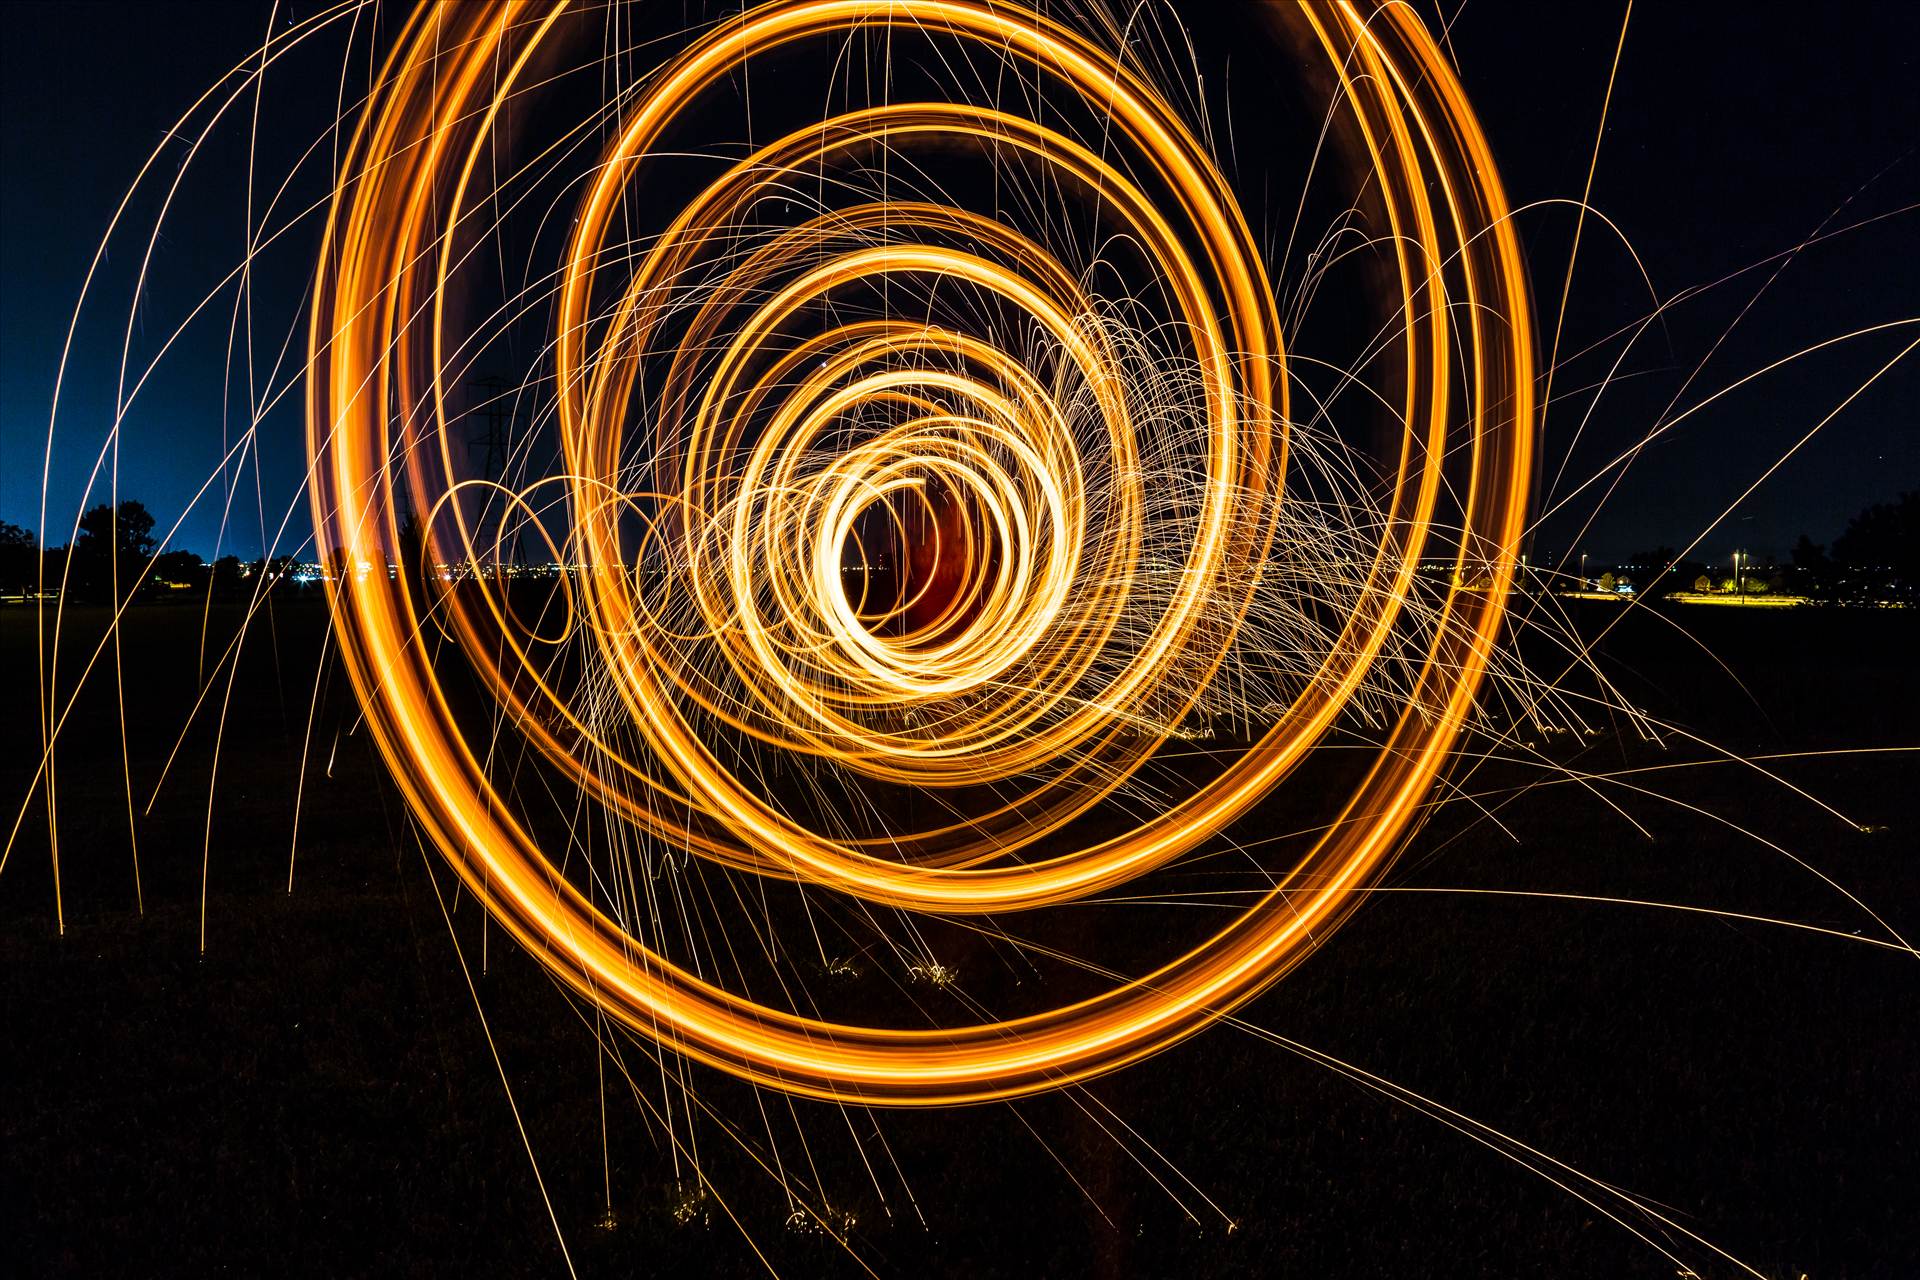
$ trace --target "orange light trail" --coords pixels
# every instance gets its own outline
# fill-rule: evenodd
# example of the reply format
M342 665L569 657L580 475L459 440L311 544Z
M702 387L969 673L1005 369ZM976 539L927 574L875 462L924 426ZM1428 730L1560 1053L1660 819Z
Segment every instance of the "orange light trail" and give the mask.
M1013 5L952 0L775 0L714 28L642 82L580 196L558 279L554 358L568 533L547 545L585 568L569 582L564 633L532 635L494 584L429 603L405 575L342 573L332 602L340 647L380 750L422 827L488 911L567 986L638 1034L771 1089L879 1104L942 1104L1014 1097L1111 1071L1206 1027L1279 978L1337 925L1402 844L1467 718L1499 632L1528 511L1536 356L1522 258L1487 142L1451 70L1410 9L1336 4L1301 11L1352 116L1392 229L1406 430L1379 546L1354 606L1293 705L1219 774L1116 834L1061 850L1066 827L1140 770L1211 681L1231 675L1231 626L1248 612L1278 526L1290 430L1289 380L1271 281L1228 183L1181 113L1123 60L1046 16ZM1452 590L1379 756L1325 834L1227 927L1184 954L1089 999L1011 1020L929 1029L843 1025L756 1002L678 966L611 919L565 878L463 737L425 637L444 627L532 741L592 798L661 843L736 868L903 910L951 916L1036 910L1111 891L1194 850L1254 808L1322 741L1384 651L1411 596L1416 562L1444 556L1487 575L1483 590ZM309 336L308 431L315 527L352 562L402 561L401 494L478 560L486 554L453 494L446 378L450 296L475 172L567 3L426 5L413 17L356 129L328 219ZM684 323L652 442L657 488L626 483L637 371L670 342L659 300L783 179L858 152L914 145L1000 149L1099 196L1160 279L1196 370L1195 485L1176 586L1142 615L1154 496L1139 478L1146 425L1123 358L1078 275L1035 240L992 219L929 201L877 201L790 226L738 260ZM610 243L623 202L685 112L756 59L799 42L859 32L947 39L1021 66L1109 122L1124 164L1048 125L993 106L889 102L810 122L732 164L638 253ZM880 841L839 837L782 813L707 740L713 724L779 752L914 789L999 786L1020 792L990 812ZM937 489L957 502L956 592L928 621L897 634L873 625L843 570L862 515ZM1059 391L1019 350L905 310L793 334L832 297L889 286L962 289L1027 317L1097 427L1077 429ZM536 650L580 635L641 743L623 754L535 667ZM666 586L650 585L632 551L631 522L679 568ZM848 445L841 426L871 411L889 423ZM1175 672L1175 711L1145 711ZM1437 517L1447 486L1461 495L1458 524ZM889 716L903 706L943 709L925 724Z

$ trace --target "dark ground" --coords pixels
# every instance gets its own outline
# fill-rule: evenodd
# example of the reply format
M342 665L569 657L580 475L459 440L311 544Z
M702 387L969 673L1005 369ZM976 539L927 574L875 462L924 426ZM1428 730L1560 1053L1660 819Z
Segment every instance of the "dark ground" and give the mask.
M329 779L314 762L293 893L286 893L291 793L321 622L314 605L279 609L276 645L255 643L234 690L216 795L204 957L197 950L209 742L193 737L141 836L145 915L135 913L111 696L86 703L59 774L67 933L56 937L43 817L33 810L0 880L0 1231L13 1274L564 1275L566 1268L426 869L363 737L343 737ZM1920 1275L1920 1008L1911 956L1801 931L1630 907L1533 899L1382 893L1246 1018L1425 1094L1648 1200L1771 1278ZM882 1206L836 1109L799 1105L820 1185L856 1218L854 1247L879 1275L1674 1276L1677 1266L1569 1195L1450 1128L1242 1031L1219 1028L1090 1090L1239 1223L1231 1232L1134 1140L1123 1149L1068 1098L878 1119L927 1225L897 1192ZM600 1077L591 1031L529 961L492 938L480 973L480 927L469 906L455 921L572 1263L585 1275L754 1274L760 1264L718 1206L678 1224L673 1163L623 1083L609 1089L604 1169ZM1672 614L1745 681L1755 702L1657 617L1625 625L1607 646L1628 695L1744 754L1920 743L1920 613L1689 610ZM1862 912L1775 851L1665 799L1613 793L1657 837L1650 843L1593 796L1555 786L1530 793L1500 814L1518 843L1454 805L1427 827L1387 883L1644 897L1866 930ZM1636 779L1666 798L1705 806L1809 859L1910 935L1920 932L1914 817L1920 756L1849 754L1780 762L1780 770L1877 832L1855 832L1738 766L1675 771ZM150 787L192 694L197 610L151 606L132 618L126 651L133 774ZM781 1193L708 1124L701 1153L719 1193L783 1276L857 1272L830 1240L790 1230ZM24 795L36 749L30 614L0 614L6 706L0 778L10 799ZM1580 761L1595 770L1697 757L1608 735ZM751 1094L702 1074L700 1094L751 1135L765 1132ZM1675 1249L1704 1277L1737 1272L1691 1245ZM1197 1228L1156 1183L1149 1166L1197 1210ZM1476 790L1538 776L1482 772ZM642 1090L661 1091L629 1045Z

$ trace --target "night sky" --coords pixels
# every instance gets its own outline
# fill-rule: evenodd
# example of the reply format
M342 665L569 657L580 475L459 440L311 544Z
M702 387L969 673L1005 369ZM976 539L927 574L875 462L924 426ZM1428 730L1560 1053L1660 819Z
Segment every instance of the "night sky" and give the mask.
M1065 906L1033 934L891 911L715 865L601 803L666 794L631 780L668 756L641 694L686 705L703 753L792 822L901 849L927 816L956 814L928 850L1013 786L984 766L953 788L895 786L809 722L793 752L728 728L767 725L739 661L616 681L585 639L512 647L560 702L523 708L517 668L490 685L464 629L409 636L509 819L556 855L557 875L636 922L644 899L704 973L865 1025L942 1025L1068 1000L1194 944L1242 890L1265 892L1318 833L1420 813L1340 938L1212 1032L1078 1089L1002 1105L886 1112L791 1101L606 1028L453 880L427 838L422 739L397 731L325 591L210 575L205 593L148 592L122 613L73 590L52 640L30 605L0 627L10 706L59 707L56 751L27 714L0 715L0 794L24 796L0 909L0 1256L29 1274L559 1274L683 1274L880 1272L906 1275L1695 1274L1740 1257L1756 1275L1920 1275L1909 1192L1920 1180L1920 1057L1899 995L1914 931L1920 609L1626 606L1584 591L1518 602L1465 728L1436 752L1372 753L1383 723L1434 737L1459 651L1426 582L1287 781L1149 882ZM1865 391L1743 502L1740 495L1920 335L1920 1L1638 0L1626 38L1564 325L1545 434L1534 565L1584 553L1595 573L1654 549L1786 559L1800 535L1831 543L1862 508L1920 489L1920 349ZM206 556L315 555L304 490L303 336L342 85L365 84L414 0L379 0L272 69L250 138L250 96L198 154L169 124L279 28L336 0L0 0L0 516L58 546L116 479L97 468L130 345L133 379L266 224L296 228L254 256L248 291L220 286L128 414L117 495L145 502L171 545ZM1542 349L1554 334L1580 198L1628 0L1413 0L1444 38L1493 145L1530 259ZM1119 704L1079 696L1107 667L1073 665L1063 722L1098 713L1099 751L1077 744L1059 776L1099 803L1045 837L1066 847L1171 810L1217 759L1266 765L1264 663L1288 678L1341 597L1310 592L1303 608L1254 617L1224 653L1254 680L1151 738L1192 678L1180 663ZM1320 113L1257 0L1139 0L1184 9L1228 171L1258 236L1284 238ZM431 583L415 564L399 573L423 623L487 595L524 627L578 575ZM158 147L73 340L40 527L48 417L74 302L116 205ZM1813 344L1891 324L1767 375L1649 444L1622 477L1572 493L1671 414ZM818 118L821 48L751 100L755 135ZM506 134L519 143L602 92L592 44ZM1314 299L1342 323L1378 319L1364 261ZM735 151L690 149L687 170L626 193L655 213ZM625 0L626 36L742 0ZM538 305L483 350L505 368L547 339ZM660 810L731 838L736 826L701 784ZM578 175L559 165L524 203L555 243L568 225L543 199ZM1448 771L1381 812L1368 807L1408 762ZM956 742L912 706L871 708L882 729ZM850 1262L795 1209L844 1210ZM184 171L137 300L134 286L169 184ZM222 474L222 456L265 405L258 447ZM1311 198L1367 211L1337 172ZM485 315L494 296L465 282L450 311ZM1619 335L1688 290L1623 356ZM1286 292L1324 224L1276 272ZM501 260L545 263L499 233ZM1028 0L1065 10L1137 0Z
M1640 436L1712 351L1683 405L1765 364L1830 336L1920 314L1920 7L1903 2L1811 11L1746 4L1643 4L1634 11L1592 200L1629 236L1661 297L1747 272L1676 310L1639 343L1572 454L1560 494ZM36 527L45 418L73 297L94 245L145 155L204 86L259 46L271 5L248 3L10 3L0 137L0 519ZM1848 344L1778 372L1690 421L1640 457L1579 545L1599 558L1685 545L1827 412L1912 340L1912 328ZM1619 7L1471 0L1453 25L1450 44L1501 160L1514 204L1579 196L1619 26ZM1808 444L1699 546L1784 554L1800 532L1826 542L1863 506L1920 486L1920 358L1908 358ZM164 530L216 466L226 430L245 420L245 374L226 387L233 290L220 295L142 394L129 422L120 485L159 515ZM238 260L245 235L246 138L244 127L198 159L157 247L153 279L133 333L149 354L208 283ZM109 416L134 268L155 206L140 203L105 265L103 304L81 330L55 455L47 542L64 542ZM306 532L297 395L268 415L257 494L249 473L219 549L255 556L291 504L295 515L280 551L300 551ZM1589 220L1575 279L1562 352L1572 353L1635 321L1652 308L1632 261L1602 224ZM339 41L270 78L260 169L277 177L331 120ZM1542 326L1549 332L1566 262L1573 212L1565 207L1525 214ZM1617 345L1560 372L1546 432L1551 479ZM295 237L263 261L254 285L256 315L291 318L301 307L313 236ZM212 555L223 523L218 495L188 517L174 544ZM1540 532L1537 548L1563 548L1599 498L1599 488ZM1889 214L1865 229L1806 249L1769 283L1777 261L1831 218L1830 230ZM1218 34L1197 29L1203 60L1238 51L1206 48ZM1732 336L1713 350L1730 321L1765 289ZM186 145L176 140L160 164L170 178ZM255 370L274 367L278 350L255 351Z

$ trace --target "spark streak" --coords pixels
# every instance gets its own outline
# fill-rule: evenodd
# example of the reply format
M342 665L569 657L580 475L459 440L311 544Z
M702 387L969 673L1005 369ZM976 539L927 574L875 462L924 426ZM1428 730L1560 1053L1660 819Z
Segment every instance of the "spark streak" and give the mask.
M333 608L340 649L382 753L424 830L491 914L566 985L636 1033L771 1089L871 1104L941 1104L1015 1097L1109 1072L1208 1026L1276 980L1334 928L1402 844L1470 712L1499 632L1525 526L1535 410L1533 327L1520 252L1488 145L1448 64L1406 8L1302 10L1353 117L1392 229L1405 436L1368 565L1279 721L1215 776L1113 835L1072 845L1068 824L1143 768L1215 685L1237 678L1236 632L1258 614L1269 558L1287 526L1290 381L1273 288L1225 177L1176 107L1114 53L1038 12L965 0L775 0L716 27L642 82L578 201L560 272L553 338L567 531L546 540L576 564L565 628L605 694L590 708L535 660L543 646L492 582L434 596L404 575L339 573ZM1202 945L1092 998L1010 1020L929 1029L844 1025L746 998L680 966L610 917L566 879L461 730L427 636L451 635L530 741L592 798L665 847L893 909L950 915L1036 910L1107 893L1198 848L1280 786L1396 650L1422 559L1452 559L1460 583L1432 611L1394 726L1338 820L1244 912ZM454 494L447 368L460 339L447 308L474 223L473 179L567 3L423 6L409 25L354 134L329 215L309 333L308 425L315 527L348 563L405 561L402 495L429 518L435 544L480 561L488 550ZM756 59L797 43L851 33L935 39L1019 67L1111 128L1103 148L999 106L891 101L830 115L756 149L688 201L665 232L637 250L617 240L624 206L687 114ZM939 202L883 200L832 208L734 250L767 201L823 169L914 148L972 149L1050 173L1139 246L1183 349L1141 362L1142 342L1043 240ZM968 786L1012 789L1012 799L942 825L858 840L784 813L720 742L956 797ZM865 519L900 527L940 504L950 597L874 610L845 572ZM1154 489L1172 457L1191 478L1175 504ZM1188 389L1171 422L1156 377ZM1014 325L968 330L983 314L1020 317ZM1458 489L1458 521L1441 518L1443 493Z

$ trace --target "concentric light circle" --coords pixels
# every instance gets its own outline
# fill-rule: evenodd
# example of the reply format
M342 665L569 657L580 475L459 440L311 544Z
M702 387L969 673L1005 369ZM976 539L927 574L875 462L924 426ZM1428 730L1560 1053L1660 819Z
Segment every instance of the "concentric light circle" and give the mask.
M1192 124L1124 56L1038 12L971 0L774 0L704 32L637 85L575 200L552 311L559 469L535 485L501 491L521 513L565 510L565 530L541 532L564 576L564 619L533 626L498 586L432 596L407 575L343 574L333 604L341 649L381 750L421 825L488 911L571 988L640 1035L767 1087L894 1105L1002 1099L1086 1078L1167 1046L1248 1000L1325 937L1402 842L1467 716L1500 625L1525 511L1534 407L1531 324L1519 253L1489 150L1449 68L1405 6L1302 8L1391 224L1403 440L1374 558L1301 691L1247 751L1140 820L1082 841L1083 818L1136 775L1213 683L1232 676L1235 625L1253 607L1287 499L1291 387L1271 280L1236 198ZM898 910L952 916L1033 911L1083 900L1174 863L1250 811L1323 740L1395 634L1423 557L1460 566L1399 719L1340 818L1243 913L1204 943L1092 998L1006 1021L912 1029L840 1024L751 1000L687 970L622 927L566 877L463 730L428 639L452 636L514 727L594 804L648 839L747 872ZM491 480L462 479L447 410L452 300L479 172L569 10L567 3L426 5L412 19L356 131L328 225L311 328L309 422L315 523L349 561L404 560L401 513L412 504L458 557L487 558L460 497ZM1053 117L959 99L855 105L746 150L644 241L624 240L628 208L699 105L780 50L854 34L936 41L1021 69L1108 130L1099 148ZM1044 235L956 203L879 192L768 222L800 179L913 151L988 155L1093 204L1165 299L1165 324L1149 339L1129 328ZM778 804L760 780L779 758L974 804L960 816L856 838ZM541 656L559 648L589 673L561 681ZM893 590L874 585L880 543L892 549ZM1447 486L1461 496L1444 538L1437 515ZM1155 486L1173 468L1187 478L1175 503Z

